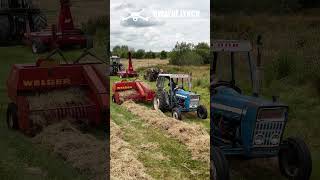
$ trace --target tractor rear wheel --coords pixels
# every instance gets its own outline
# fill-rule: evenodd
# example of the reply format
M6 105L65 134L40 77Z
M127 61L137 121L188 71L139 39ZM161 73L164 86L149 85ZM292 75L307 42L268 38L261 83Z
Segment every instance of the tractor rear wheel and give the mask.
M280 149L279 152L278 157L280 170L283 175L289 179L306 180L310 179L312 168L312 164L311 155L309 150L307 146L303 140L299 138L289 138L286 140L284 140L283 144Z
M203 105L200 105L197 109L197 116L202 119L206 119L208 115L207 110Z
M229 167L227 159L226 160L225 156L220 148L216 147L214 147L212 151L211 149L212 155L212 159L210 165L211 163L210 169L210 173L211 179L216 180L229 180L230 178L229 171Z
M4 16L0 16L0 42L2 42L7 41L10 35L10 26L9 19L7 15L2 15Z
M7 109L7 125L9 129L16 130L19 128L18 121L18 113L17 106L13 103L9 103Z
M182 120L182 114L180 110L178 109L180 108L173 108L172 113L172 117L178 120Z
M158 109L159 109L163 112L167 111L169 109L168 98L168 93L167 95L166 91L158 91L157 96L154 98L157 98L156 103L157 101L158 106L157 104ZM155 104L155 101L154 102Z
M36 54L42 53L45 52L46 48L46 46L40 41L42 40L33 40L32 43L32 52Z
M47 22L46 17L42 14L37 14L32 16L33 26L33 31L36 32L40 31L45 28L47 27Z

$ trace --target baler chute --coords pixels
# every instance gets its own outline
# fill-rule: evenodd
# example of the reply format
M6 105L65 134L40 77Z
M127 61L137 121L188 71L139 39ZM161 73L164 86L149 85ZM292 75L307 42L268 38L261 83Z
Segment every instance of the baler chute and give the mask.
M152 101L155 96L155 92L152 90L145 84L141 81L130 81L122 80L124 81L114 83L112 88L113 94L112 99L114 103L120 104L124 102L124 101L131 100L137 102L152 102Z
M128 61L129 61L128 65L128 69L121 71L118 72L118 74L120 77L121 78L136 77L138 77L138 73L133 69L132 58L131 52L129 52L128 55Z
M27 31L24 36L24 41L27 45L31 46L34 53L41 53L51 49L67 47L76 46L83 48L93 46L93 42L83 33L81 29L75 27L71 13L70 6L70 0L60 0L60 11L57 25L53 25L44 29L40 31L34 32Z
M45 126L67 117L70 117L76 121L90 125L96 126L106 122L106 114L108 105L109 93L107 84L104 64L100 62L84 63L74 62L70 64L66 63L64 64L49 60L50 58L38 59L37 64L15 64L12 68L7 81L8 96L11 102L8 106L7 113L7 121L9 128L18 129L29 135L33 135L37 133L39 126ZM41 124L38 123L42 120Z

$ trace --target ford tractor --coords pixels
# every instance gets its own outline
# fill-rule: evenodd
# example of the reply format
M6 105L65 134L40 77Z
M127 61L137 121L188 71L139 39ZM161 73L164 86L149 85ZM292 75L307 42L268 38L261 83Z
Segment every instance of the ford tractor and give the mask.
M274 95L271 101L260 97L261 71L262 73L261 62L261 35L257 42L257 59L253 62L252 53L252 44L248 41L220 40L213 41L213 61L211 65L211 151L211 174L214 180L229 180L229 175L228 160L231 157L245 159L277 157L281 174L289 179L300 180L309 180L312 169L312 162L310 152L305 142L301 138L292 137L284 138L284 133L288 119L288 106L280 102ZM247 67L248 71L248 84L251 84L252 93L243 93L243 89L240 88L236 82L236 78L241 72L243 75L243 67ZM236 65L242 66L242 71L236 74ZM228 75L228 78L221 77L221 71ZM226 68L220 68L221 64L228 64ZM219 62L217 57L228 57L226 58L220 58Z
M197 112L197 116L202 119L207 119L207 112L206 108L202 105L200 105L200 95L197 94L191 91L191 79L189 75L185 74L159 74L156 84L157 90L156 95L153 102L154 106L154 109L159 110L163 112L170 111L172 112L172 117L178 120L182 120L182 113L187 112Z

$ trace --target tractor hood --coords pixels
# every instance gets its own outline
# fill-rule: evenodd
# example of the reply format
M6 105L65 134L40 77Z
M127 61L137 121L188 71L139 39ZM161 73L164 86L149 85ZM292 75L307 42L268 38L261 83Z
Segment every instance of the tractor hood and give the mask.
M186 98L191 95L197 95L195 93L188 91L186 91L182 89L178 89L176 92L176 96L183 97L181 98Z
M231 107L238 108L242 109L246 107L257 107L255 108L264 107L287 106L283 104L278 102L275 102L258 97L244 95L239 93L233 89L228 87L221 86L221 87L216 88L216 92L213 96L212 102L215 103L227 105Z

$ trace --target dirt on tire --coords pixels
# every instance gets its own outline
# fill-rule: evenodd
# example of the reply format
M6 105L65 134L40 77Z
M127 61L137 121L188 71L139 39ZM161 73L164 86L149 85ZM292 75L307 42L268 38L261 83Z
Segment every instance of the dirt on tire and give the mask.
M74 125L69 122L71 121L67 119L57 123L56 123L45 128L37 135L31 140L35 143L42 145L46 147L51 151L57 154L72 165L75 168L82 172L84 172L88 175L90 179L101 180L105 180L107 176L107 154L106 149L107 147L106 142L99 140L93 136L88 134L85 134L79 130Z
M122 138L122 132L121 130L114 122L110 121L111 134L110 138L111 156L111 168L110 166L111 179L116 180L124 179L129 180L150 180L153 178L147 174L146 175L146 170L144 166L140 161L136 159L136 156L134 152L130 149L130 145L125 141Z
M137 104L132 101L126 101L121 105L133 114L139 117L147 123L156 128L164 130L169 136L177 139L183 144L187 146L188 150L190 150L192 155L193 159L208 162L209 166L210 152L210 137L208 133L202 126L194 124L190 124L182 121L179 121L173 118L167 116L160 111L153 110L147 107Z

